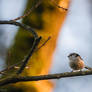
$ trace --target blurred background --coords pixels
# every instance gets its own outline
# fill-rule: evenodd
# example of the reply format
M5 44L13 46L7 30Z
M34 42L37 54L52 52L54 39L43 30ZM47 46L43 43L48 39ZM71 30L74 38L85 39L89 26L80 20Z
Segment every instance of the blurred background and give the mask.
M67 72L71 71L68 64L68 59L67 57L69 53L75 52L81 55L81 56L84 60L86 65L92 67L92 59L91 54L92 54L91 50L92 42L92 31L91 33L92 27L92 17L91 19L92 13L92 0L72 0L70 4L69 10L66 20L63 25L62 32L59 33L58 41L57 42L57 46L55 52L53 56L53 61L50 73L56 73ZM91 89L92 91L92 83L91 78L92 76L90 75L91 76L78 77L61 79L54 81L55 85L53 92L66 92L68 89L68 92L90 92ZM10 20L15 18L23 14L27 1L25 0L0 0L0 20ZM16 35L18 29L19 28L14 26L8 25L0 25L0 70L2 70L3 69L5 65L5 61L7 50L13 43L14 36Z
M85 62L85 65L92 67L92 55L91 57L92 51L91 52L92 44L92 0L72 0L72 3L71 1L70 6L66 21L65 22L62 29L61 28L62 32L60 32L57 44L57 47L55 52L53 62L54 60L52 67L51 73L53 73L71 71L70 66L69 68L68 62L69 62L67 57L70 53L75 52L81 55L81 56ZM92 82L91 80L92 76L86 76L82 77L69 78L61 79L54 82L56 82L54 92L86 92L91 92L92 88Z
M23 14L26 4L27 1L25 0L18 0L20 1L16 0L11 1L13 0L0 0L0 20L10 20L15 18ZM18 27L9 25L0 25L0 67L1 65L0 69L1 71L3 67L4 69L5 65L4 62L6 57L7 49L13 44L14 36L15 36L18 29Z

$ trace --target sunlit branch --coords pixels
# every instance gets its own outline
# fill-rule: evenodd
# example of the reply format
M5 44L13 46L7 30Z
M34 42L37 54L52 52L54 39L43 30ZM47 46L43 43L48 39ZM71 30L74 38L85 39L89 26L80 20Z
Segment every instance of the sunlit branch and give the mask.
M63 8L65 7L60 6L53 0L51 0L54 4L56 6L59 8L64 9L62 10L68 11L68 8Z
M50 35L47 40L40 46L36 49L34 50L36 51L43 47L51 38Z

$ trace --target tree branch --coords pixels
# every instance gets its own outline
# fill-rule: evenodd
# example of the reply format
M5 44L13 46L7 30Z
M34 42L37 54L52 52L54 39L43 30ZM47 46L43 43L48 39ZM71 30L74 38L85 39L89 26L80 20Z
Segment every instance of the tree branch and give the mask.
M22 23L16 22L11 20L9 21L4 20L6 21L4 21L0 20L0 24L9 24L13 25L18 26L32 33L35 38L38 38L38 36L34 29L29 26Z
M20 62L16 63L0 71L0 74L4 74L2 75L6 74L4 73L14 68L20 64L24 63L25 58ZM35 49L35 51L37 51L45 45L46 45L46 43L51 39L50 35L48 38L42 45Z
M35 53L35 50L39 43L41 39L41 37L40 37L36 39L35 40L31 49L28 55L25 59L23 64L21 66L18 72L16 73L18 74L22 73L22 72L26 66L26 65L31 57L33 53L34 51Z
M11 21L16 21L25 17L26 17L35 9L42 3L42 0L39 1L30 9L22 16L16 18Z
M23 76L25 77L19 76L15 76L10 78L6 78L6 79L0 81L0 86L2 86L10 84L19 82L32 81L38 81L43 80L56 79L64 78L73 77L79 76L92 75L92 70L88 70L86 71L73 72L69 72L54 74L43 75L37 76Z
M30 27L24 24L10 20L11 21L0 21L0 24L9 24L19 26L23 28L28 31L29 31L33 34L34 38L33 46L32 46L31 50L28 55L25 59L22 65L18 71L17 74L23 73L22 72L26 66L26 65L31 57L33 53L38 45L40 41L41 37L38 37L38 35L33 28Z
M48 38L42 45L35 49L35 51L36 51L43 47L51 38L51 36L48 37Z
M55 5L56 6L59 8L64 9L62 10L68 11L68 8L63 8L65 7L60 6L53 0L51 0Z

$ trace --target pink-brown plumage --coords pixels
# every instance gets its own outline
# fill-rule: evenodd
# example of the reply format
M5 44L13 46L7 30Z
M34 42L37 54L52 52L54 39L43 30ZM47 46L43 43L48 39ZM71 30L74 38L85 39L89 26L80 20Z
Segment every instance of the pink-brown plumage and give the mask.
M75 53L71 53L68 57L70 61L69 63L70 67L74 70L80 70L84 68L85 67L83 59L81 58L79 54Z

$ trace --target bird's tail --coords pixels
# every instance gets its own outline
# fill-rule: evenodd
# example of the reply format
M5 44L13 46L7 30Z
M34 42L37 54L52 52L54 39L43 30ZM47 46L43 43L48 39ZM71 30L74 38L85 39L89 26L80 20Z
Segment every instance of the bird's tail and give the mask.
M92 68L88 66L86 66L83 68L90 70L92 70Z

